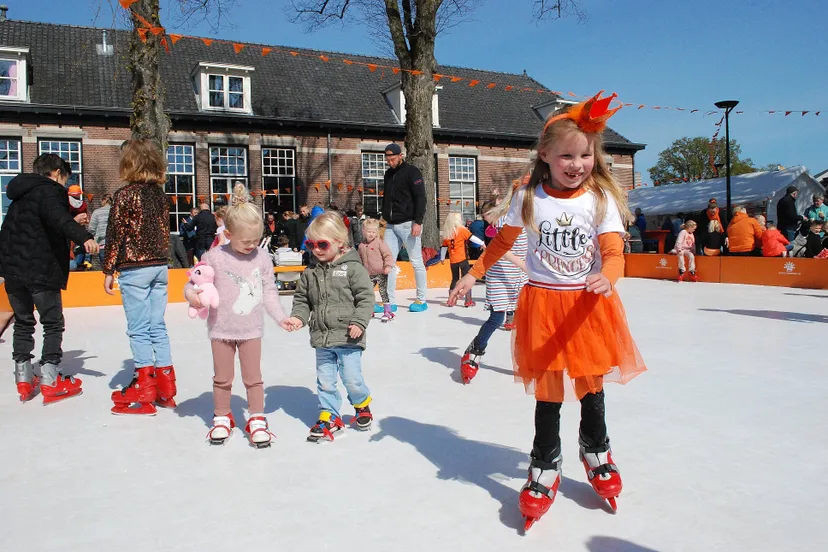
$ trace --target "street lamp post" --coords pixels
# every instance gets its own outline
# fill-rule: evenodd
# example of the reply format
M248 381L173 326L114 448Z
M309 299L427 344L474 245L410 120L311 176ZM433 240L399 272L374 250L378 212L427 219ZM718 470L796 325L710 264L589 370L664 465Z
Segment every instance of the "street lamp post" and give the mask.
M730 220L732 216L731 193L731 170L730 151L729 128L729 113L740 103L736 100L723 100L715 103L715 106L720 109L725 109L726 139L726 157L725 161L726 169L726 220Z

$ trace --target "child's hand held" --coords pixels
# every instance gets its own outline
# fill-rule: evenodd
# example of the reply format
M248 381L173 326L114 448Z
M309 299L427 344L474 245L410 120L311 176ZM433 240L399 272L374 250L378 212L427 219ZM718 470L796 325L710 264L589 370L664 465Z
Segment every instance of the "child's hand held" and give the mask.
M354 324L350 324L348 328L349 328L349 336L353 339L357 339L362 335L363 331L360 327Z
M192 288L185 291L184 295L191 307L198 309L203 308L199 295L204 290Z
M612 286L607 277L602 274L594 274L586 277L586 291L603 295L609 298L612 294Z

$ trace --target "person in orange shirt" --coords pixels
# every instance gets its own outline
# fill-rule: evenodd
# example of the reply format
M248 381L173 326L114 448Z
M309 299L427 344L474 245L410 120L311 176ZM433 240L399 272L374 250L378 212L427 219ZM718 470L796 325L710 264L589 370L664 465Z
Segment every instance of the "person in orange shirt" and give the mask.
M745 207L738 206L733 209L733 217L727 228L728 248L730 255L737 256L751 256L757 242L761 243L763 231L757 220L748 216Z
M448 249L452 278L449 291L453 290L458 280L469 272L470 266L468 260L467 243L471 242L476 247L485 250L485 245L483 241L476 237L463 225L461 213L453 212L446 217L441 235L443 239L442 246ZM465 298L464 307L475 307L470 288Z

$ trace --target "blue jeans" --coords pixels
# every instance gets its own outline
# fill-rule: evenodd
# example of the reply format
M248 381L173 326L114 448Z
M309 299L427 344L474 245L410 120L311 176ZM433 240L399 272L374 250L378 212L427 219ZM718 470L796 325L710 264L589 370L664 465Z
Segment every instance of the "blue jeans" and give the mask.
M795 238L797 233L795 229L785 229L781 231L784 234L785 238L792 242Z
M167 265L126 269L120 272L118 279L119 286L127 321L127 330L135 369L152 366L163 367L172 365L170 345L164 318L167 301L168 269Z
M489 340L494 333L504 322L506 313L502 311L490 311L489 317L481 327L475 340L477 347L480 351L485 351Z
M86 254L76 254L74 259L70 259L69 264L70 271L77 271L82 266L85 259Z
M415 237L411 235L412 221L399 224L388 224L385 232L384 241L388 245L395 263L401 247L401 242L405 245L409 258L414 270L417 291L416 295L417 301L424 302L426 298L427 284L427 275L422 255L421 236ZM396 304L395 295L397 274L396 270L392 270L388 276L388 285L389 299L392 304Z
M341 397L337 389L338 376L340 377L346 389L349 402L353 405L360 405L370 399L370 392L365 383L362 375L361 366L362 349L357 347L316 348L317 376L317 389L320 412L328 412L335 416L340 417Z

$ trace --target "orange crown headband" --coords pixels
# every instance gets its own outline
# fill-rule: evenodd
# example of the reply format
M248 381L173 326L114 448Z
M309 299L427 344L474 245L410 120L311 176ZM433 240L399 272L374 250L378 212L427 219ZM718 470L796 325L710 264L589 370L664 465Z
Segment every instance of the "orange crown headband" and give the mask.
M599 98L604 91L602 90L592 98L571 107L566 113L550 118L546 123L544 127L544 134L551 124L559 120L568 119L573 120L582 132L590 134L602 132L605 129L607 120L620 109L622 105L609 110L609 105L617 96L616 92L605 98Z

